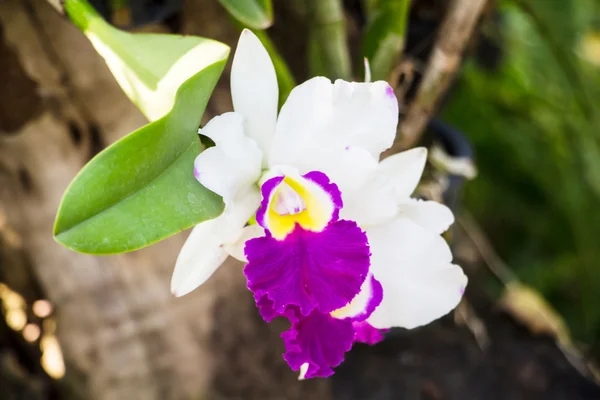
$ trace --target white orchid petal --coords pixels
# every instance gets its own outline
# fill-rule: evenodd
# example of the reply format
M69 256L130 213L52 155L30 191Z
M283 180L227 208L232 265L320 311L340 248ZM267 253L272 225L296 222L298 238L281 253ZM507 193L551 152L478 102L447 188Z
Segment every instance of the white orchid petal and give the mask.
M400 215L407 217L418 224L422 227L436 234L440 234L446 231L454 221L454 216L451 210L445 205L432 201L427 201L412 199L400 206Z
M398 102L388 83L381 81L370 83L352 83L339 80L332 84L327 78L315 77L293 89L281 110L277 123L276 132L269 158L269 165L290 164L300 167L305 155L318 155L326 157L348 147L359 147L369 152L373 158L378 159L381 152L391 146L395 136L398 119Z
M235 199L225 210L222 215L214 219L203 222L194 227L179 254L176 263L171 282L171 291L176 296L182 296L190 292L202 284L211 276L227 257L227 253L224 247L227 244L235 242L240 237L244 225L257 209L260 202L260 195L256 188Z
M317 137L330 124L333 112L332 95L332 85L328 78L320 77L315 77L295 87L291 92L281 110L277 121L276 132L273 140L273 144L269 158L269 166L289 164L296 166L301 159L319 148L319 141L323 142L324 138Z
M204 151L195 159L194 172L197 180L204 186L223 197L224 202L228 204L239 194L251 186L260 178L262 153L253 140L243 135L243 117L237 113L227 113L214 118L199 132L209 137L215 142L215 146Z
M395 197L399 202L409 198L416 188L422 176L427 158L427 149L423 147L417 147L388 157L380 162L377 172L383 184L393 187Z
M340 212L341 218L356 221L361 227L366 228L384 223L390 220L397 214L398 210L397 202L390 187L380 186L377 181L373 179L358 190L344 192L344 207Z
M240 236L234 243L227 244L223 247L227 253L238 260L243 262L247 262L247 260L244 251L245 247L245 243L249 240L259 237L265 236L264 230L259 224L254 224L244 227Z
M324 148L315 149L313 153L307 154L295 164L301 173L306 173L315 170L323 172L339 187L343 194L352 192L361 189L367 182L377 167L377 160L368 152L364 148L348 146L340 149Z
M372 273L379 280L383 287L383 301L367 321L378 329L395 327L414 328L428 323L446 314L456 306L462 297L467 280L461 268L451 263L452 256L447 244L441 237L430 232L406 218L398 218L387 224L367 230L372 252Z
M439 235L431 233L410 219L400 215L387 223L366 229L372 251L372 259L390 261L397 266L392 269L400 268L405 272L411 272L412 263L407 262L417 260L429 263L450 263L452 259L452 254L445 240ZM387 267L387 263L379 263L378 267Z
M266 50L256 35L245 28L240 37L233 61L231 75L231 90L234 110L244 116L246 134L255 141L264 153L268 154L275 131L278 103L278 88L275 70L272 62Z
M179 297L189 293L206 281L226 259L228 254L221 246L220 240L214 235L212 235L213 231L221 222L221 217L204 222L194 227L179 254L176 263L171 282L171 291L175 296Z
M342 218L354 220L364 227L368 227L380 224L391 219L405 206L408 213L422 219L428 216L417 214L409 197L417 186L426 162L427 152L426 148L418 148L400 153L387 158L381 162L366 176L361 179L362 185L358 190L344 191L344 208L341 212ZM440 229L447 221L447 216L440 212L426 220L431 224L436 223L435 218L444 217L444 221L437 221ZM452 223L451 220L446 227Z
M356 146L346 146L343 150L331 155L330 157L323 157L320 164L323 169L340 188L344 192L351 190L357 190L365 184L377 168L378 160L362 147Z
M333 133L339 136L339 140L345 140L349 145L362 147L371 153L377 160L381 153L392 145L396 134L398 119L398 103L393 90L387 82L381 81L366 83L347 82L342 80L337 80L333 86L334 120Z
M296 87L290 94L280 113L269 161L270 165L286 164L296 166L302 174L315 169L324 172L337 184L343 193L357 189L363 185L376 168L379 152L392 143L397 123L397 102L385 97L388 85L383 82L368 84L352 84L341 81L332 84L327 78L315 77ZM388 104L379 104L376 98L384 98ZM373 143L384 141L383 145ZM371 107L375 102L378 107Z
M367 321L374 327L380 329L395 327L401 327L411 329L428 324L448 313L456 307L462 297L464 288L467 283L467 279L460 267L453 264L447 264L436 269L428 270L429 274L422 274L422 276L404 280L389 288L394 291L388 296L384 296L383 301Z

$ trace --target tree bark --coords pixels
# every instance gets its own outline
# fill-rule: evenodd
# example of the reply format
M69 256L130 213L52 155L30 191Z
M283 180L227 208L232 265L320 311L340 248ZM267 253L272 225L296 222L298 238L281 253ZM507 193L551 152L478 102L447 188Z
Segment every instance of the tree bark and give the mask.
M489 0L451 0L443 22L440 28L436 42L426 66L416 97L409 106L406 115L400 123L397 136L394 145L384 155L390 155L412 147L418 142L429 120L433 115L441 98L445 93L460 67L466 47L473 34Z

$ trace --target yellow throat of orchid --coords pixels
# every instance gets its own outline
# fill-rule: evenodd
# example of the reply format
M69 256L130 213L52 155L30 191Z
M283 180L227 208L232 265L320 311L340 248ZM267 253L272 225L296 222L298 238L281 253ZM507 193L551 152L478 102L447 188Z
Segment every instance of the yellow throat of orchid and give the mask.
M320 186L309 180L301 177L297 179L286 176L273 191L269 199L268 208L265 214L265 223L274 238L281 240L291 233L297 224L304 229L317 232L323 230L329 222L335 208L329 195Z

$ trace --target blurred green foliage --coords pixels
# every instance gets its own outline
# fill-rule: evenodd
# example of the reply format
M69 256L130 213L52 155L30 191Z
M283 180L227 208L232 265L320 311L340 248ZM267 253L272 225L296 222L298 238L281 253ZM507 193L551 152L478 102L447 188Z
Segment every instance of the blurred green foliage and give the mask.
M510 0L499 3L499 19L483 28L502 48L501 63L491 70L474 61L467 65L444 113L445 119L464 131L472 141L476 150L479 176L465 187L465 206L471 210L482 224L500 254L524 281L540 290L566 319L575 338L599 348L600 344L600 38L600 2L593 0Z
M411 0L378 0L370 2L369 20L364 37L363 50L364 56L370 61L373 80L387 80L404 47L407 26Z
M273 19L273 8L271 0L218 0L221 4L234 18L242 23L246 26L256 29L265 29L272 25Z

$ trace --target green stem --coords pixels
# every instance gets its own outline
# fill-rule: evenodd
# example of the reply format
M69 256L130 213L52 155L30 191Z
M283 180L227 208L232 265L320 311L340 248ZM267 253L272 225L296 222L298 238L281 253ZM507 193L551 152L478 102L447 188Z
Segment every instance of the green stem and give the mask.
M311 55L312 58L320 58L312 60L312 65L319 65L324 68L324 72L329 78L334 79L340 78L347 80L351 80L350 59L349 50L346 35L344 15L341 0L307 0L308 15L311 26L311 38L313 42L314 51Z
M365 49L364 53L371 63L371 69L373 80L388 80L405 46L405 40L411 0L380 0L372 13L365 37Z
M368 22L372 20L374 14L376 9L379 2L379 0L362 0L362 6L367 18Z
M67 15L72 22L81 30L85 32L89 26L91 22L101 19L100 15L96 11L86 0L66 0L64 3L64 8Z

